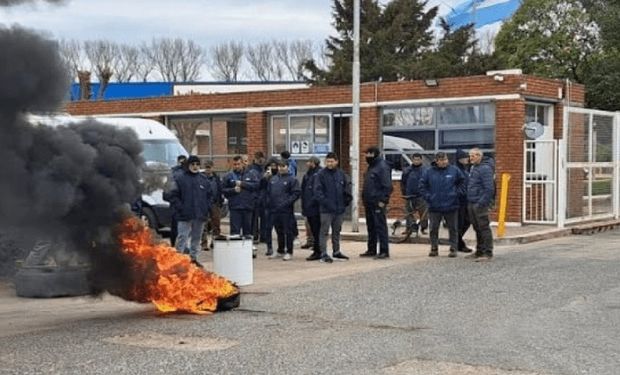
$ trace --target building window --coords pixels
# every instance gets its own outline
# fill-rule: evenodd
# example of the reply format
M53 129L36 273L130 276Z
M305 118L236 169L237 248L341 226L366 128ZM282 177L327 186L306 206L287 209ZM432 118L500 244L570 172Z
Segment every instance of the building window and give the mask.
M275 115L271 116L271 152L275 155L287 150L292 154L300 157L314 155L326 154L332 150L331 140L332 136L332 123L330 114L289 114L287 115Z
M454 163L454 156L457 149L467 150L473 147L479 147L487 154L493 154L495 142L495 104L488 102L483 103L449 104L439 104L402 107L384 107L382 114L382 129L383 151L394 170L398 171L410 164L410 158L413 153L420 153L429 162L433 159L433 155L440 150L446 152Z

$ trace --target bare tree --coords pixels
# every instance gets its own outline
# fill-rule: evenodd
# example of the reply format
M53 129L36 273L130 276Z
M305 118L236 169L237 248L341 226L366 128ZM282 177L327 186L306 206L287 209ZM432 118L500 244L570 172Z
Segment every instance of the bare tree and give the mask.
M111 78L114 73L114 69L119 58L119 48L117 44L106 40L97 40L93 41L84 41L84 51L91 63L93 69L98 79L100 85L97 98L102 99Z
M183 40L179 38L174 39L165 38L153 39L149 45L143 46L142 50L148 60L164 81L170 82L185 81L193 81L198 79L200 75L200 69L204 61L204 52L202 48L194 42L190 40Z
M91 74L90 69L90 63L83 50L82 45L79 41L73 40L61 40L59 44L60 46L60 52L74 80L76 77L80 88L80 100L87 100L91 98L90 79Z
M246 49L246 58L250 66L252 72L257 79L263 81L268 81L276 79L278 80L282 79L284 71L279 62L275 57L274 54L272 43L266 42L261 42L256 45L248 45Z
M243 43L231 41L229 42L219 44L211 48L209 68L215 79L230 82L234 82L238 81L239 75L244 50Z
M136 74L138 79L143 82L146 82L153 71L154 67L152 63L151 55L151 50L149 44L143 42L139 48L139 52L137 61L136 66Z
M279 64L284 67L292 80L298 80L303 78L303 63L312 59L313 49L313 43L309 40L297 40L292 42L284 41L273 41L273 46L274 52Z
M114 70L117 82L128 82L138 75L138 62L140 55L140 51L137 47L125 44L121 44L118 48L119 53Z

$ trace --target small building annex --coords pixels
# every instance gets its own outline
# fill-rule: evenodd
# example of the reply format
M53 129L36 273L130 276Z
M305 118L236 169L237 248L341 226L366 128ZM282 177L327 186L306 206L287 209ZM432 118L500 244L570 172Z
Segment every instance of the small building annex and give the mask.
M476 146L495 159L497 177L506 172L511 175L508 199L507 222L518 223L557 220L557 195L550 187L557 179L557 153L554 141L564 137L563 118L565 107L578 108L584 104L584 86L576 84L522 74L518 71L497 71L486 75L421 81L363 83L361 87L360 122L360 152L373 145L379 145L394 168L393 176L396 181L412 153L420 153L430 159L436 151L444 151L453 157L457 149L468 149ZM266 155L276 155L287 148L297 160L302 175L305 168L303 161L313 155L322 156L333 150L340 156L342 166L350 173L349 158L352 107L350 86L327 86L263 91L181 95L127 100L77 101L66 104L66 111L73 115L124 116L152 118L160 121L175 131L185 146L203 159L213 159L220 170L228 169L229 158L237 154L252 154L256 151L264 151ZM399 189L395 187L392 200L395 204L399 202ZM542 182L533 189L528 182ZM361 165L362 178L366 166ZM537 131L528 131L534 124Z

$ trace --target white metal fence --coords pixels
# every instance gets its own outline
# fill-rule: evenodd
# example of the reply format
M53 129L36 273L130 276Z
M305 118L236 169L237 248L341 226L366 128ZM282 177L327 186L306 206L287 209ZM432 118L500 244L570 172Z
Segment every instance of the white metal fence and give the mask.
M557 167L558 163L557 140L529 140L524 142L524 147L523 206L523 211L522 215L524 223L553 224L557 223Z
M618 218L620 211L620 188L619 184L620 174L620 117L619 113L610 112L579 108L565 108L564 115L563 138L558 145L558 179L557 220L559 227L567 224L597 219L610 218Z

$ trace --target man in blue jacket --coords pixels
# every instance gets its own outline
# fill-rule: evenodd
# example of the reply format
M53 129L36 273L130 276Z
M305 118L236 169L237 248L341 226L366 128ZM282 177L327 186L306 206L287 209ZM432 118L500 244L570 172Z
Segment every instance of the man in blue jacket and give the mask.
M212 160L207 160L205 163L205 168L204 173L211 184L212 198L212 204L210 212L208 225L213 239L219 238L221 234L221 211L224 201L222 194L222 185L221 180L217 174L213 170L214 164ZM207 247L213 248L213 240ZM205 241L202 242L208 243L208 236L205 236Z
M252 238L252 216L256 198L255 193L259 186L259 176L253 171L245 168L242 157L238 155L233 158L233 169L224 176L222 180L222 191L224 195L228 200L230 219L230 235L241 235L242 232L245 238Z
M273 258L283 257L284 262L292 259L293 251L294 233L293 226L297 224L291 220L295 201L300 198L301 190L299 183L295 177L289 174L288 167L288 161L281 159L278 162L278 175L271 178L267 186L268 205L277 236L278 244L277 251L270 257Z
M204 174L200 173L200 161L197 156L193 155L187 159L187 169L183 174L178 176L174 181L175 185L170 192L170 202L172 206L177 214L178 224L178 235L176 241L176 247L177 251L183 253L187 246L187 242L190 241L190 255L192 263L200 267L203 267L197 260L197 256L200 246L205 223L209 213L213 199L210 182Z
M338 158L335 153L331 152L326 155L325 168L316 176L315 185L315 189L316 199L319 204L320 218L320 232L318 237L320 245L320 252L319 259L323 262L330 263L334 260L327 254L327 236L331 227L332 231L331 238L333 259L342 260L347 260L350 258L340 251L340 236L345 210L352 200L351 188L351 184L349 179L342 170L338 168Z
M401 179L401 192L403 196L407 197L407 203L406 208L408 213L416 212L419 219L418 223L411 223L407 222L407 226L412 225L413 229L417 236L418 228L424 234L428 226L427 213L428 208L426 202L420 193L419 189L419 185L421 178L427 167L423 165L423 159L420 153L412 154L412 164L404 170Z
M313 238L312 245L313 253L305 260L312 261L321 259L321 250L319 240L319 236L321 225L321 221L319 207L319 202L315 193L315 185L316 177L321 170L320 161L318 157L312 156L307 162L307 171L302 180L301 191L302 215L305 216L310 228L311 234L307 234L307 238Z
M391 168L388 164L385 159L380 156L380 151L378 147L373 146L366 149L366 161L369 166L365 176L362 192L362 198L364 203L366 222L368 234L367 251L359 255L362 257L373 257L376 259L389 259L388 233L386 217L386 209L392 190ZM379 243L379 252L377 255L377 243Z
M464 235L470 226L466 190L459 200L458 221L458 252L471 253L472 249L467 246L463 239ZM457 149L456 154L456 165L461 171L465 177L465 188L468 184L469 172L469 157L468 153L460 149Z
M494 203L495 197L494 167L493 160L487 157L483 158L483 154L479 148L472 148L469 152L471 166L467 191L467 195L469 219L476 233L477 244L475 253L470 255L478 261L488 261L492 259L493 255L493 238L489 218L489 208Z
M427 202L429 211L430 240L431 244L430 257L436 257L438 253L439 238L438 234L440 225L442 219L446 221L449 232L449 240L450 246L449 257L456 257L458 248L458 212L460 195L464 194L465 184L465 177L461 171L456 167L450 164L447 156L445 152L438 152L435 156L435 160L430 168L424 173L420 182L420 191Z

